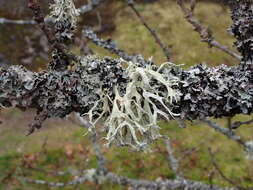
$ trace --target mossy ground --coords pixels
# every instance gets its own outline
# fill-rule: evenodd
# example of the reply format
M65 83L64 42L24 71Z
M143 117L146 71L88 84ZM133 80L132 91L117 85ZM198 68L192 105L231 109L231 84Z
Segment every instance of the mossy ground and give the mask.
M59 188L27 184L20 181L18 177L24 176L36 179L42 179L54 181L67 181L72 179L69 175L62 177L55 177L42 171L38 172L30 168L37 168L50 171L64 171L72 169L84 169L96 166L96 160L91 146L87 136L84 136L85 130L67 120L54 119L47 122L43 129L30 136L25 136L26 127L32 120L33 112L22 113L16 109L11 109L1 113L1 119L4 123L0 127L0 189L17 190L49 189L80 190L92 189L107 190L126 189L111 184L99 185L88 183L78 186ZM175 121L169 122L160 121L161 132L170 136L176 155L180 160L180 168L183 175L190 179L209 183L211 179L214 184L224 186L229 185L218 173L213 167L208 150L209 146L214 152L217 162L226 176L236 182L246 186L252 186L253 174L252 162L247 160L243 151L237 144L199 122L189 122L186 129L179 128ZM214 48L210 49L206 44L201 42L198 34L193 31L191 25L184 21L183 15L174 1L161 0L157 4L141 4L136 7L154 29L155 28L160 37L171 47L173 61L177 64L185 64L185 67L204 62L211 66L222 64L232 65L237 63L234 59ZM176 175L168 168L167 155L163 142L159 140L151 146L151 152L134 152L126 148L112 147L108 148L102 147L108 161L107 165L110 170L129 177L154 180L159 177L172 179ZM158 63L162 63L166 60L161 50L147 30L138 21L131 9L119 3L115 6L121 9L115 19L117 29L109 36L116 41L120 47L130 53L141 53L147 58L151 56ZM200 2L196 8L196 14L198 18L212 29L217 40L232 48L234 39L227 33L227 29L231 23L228 9L216 4ZM247 140L252 139L253 125L243 126L238 132ZM99 55L111 55L103 49L91 45ZM237 116L234 120L240 120L252 118L252 116ZM217 120L221 125L226 125L227 119Z

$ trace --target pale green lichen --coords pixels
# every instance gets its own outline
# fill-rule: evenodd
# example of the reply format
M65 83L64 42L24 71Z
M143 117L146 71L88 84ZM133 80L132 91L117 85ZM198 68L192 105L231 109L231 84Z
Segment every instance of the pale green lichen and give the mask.
M171 87L179 85L179 79L174 76L169 74L169 72L163 72L170 70L170 68L175 67L175 65L168 63L163 64L160 68L154 69L152 65L148 65L144 67L140 67L136 64L131 62L127 62L128 66L126 72L130 80L126 87L126 92L121 96L117 87L114 88L115 96L112 101L106 94L102 94L100 99L88 113L92 125L95 126L98 120L104 116L106 116L105 122L106 132L107 132L106 139L108 141L108 145L116 144L122 146L130 146L136 149L140 150L146 147L151 142L161 136L159 132L159 127L157 124L158 120L158 116L162 116L168 120L172 117L180 116L172 111L173 102L177 101L181 93ZM99 118L93 119L93 110L102 102L103 104L103 113L100 114Z

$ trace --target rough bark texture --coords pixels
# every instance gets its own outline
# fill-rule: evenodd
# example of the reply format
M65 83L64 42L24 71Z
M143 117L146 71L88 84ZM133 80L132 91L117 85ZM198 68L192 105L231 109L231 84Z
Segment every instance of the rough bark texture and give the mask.
M33 73L20 66L15 66L5 69L0 69L0 87L1 97L0 102L4 107L14 106L22 108L36 108L39 112L43 111L47 113L48 117L63 117L73 111L83 114L88 112L99 98L100 90L107 91L113 99L114 94L113 87L120 85L123 93L128 80L120 61L108 58L102 60L98 59L87 59L86 66L78 66L74 71L56 72L47 72ZM232 116L239 113L250 114L253 108L253 73L251 68L242 65L235 67L229 67L222 65L218 67L210 68L204 65L198 65L186 71L184 71L177 67L165 71L180 78L182 82L177 88L182 94L180 100L174 104L174 113L180 113L181 115L190 119L198 119L203 117L212 116L218 117L227 116ZM102 112L98 107L98 112Z

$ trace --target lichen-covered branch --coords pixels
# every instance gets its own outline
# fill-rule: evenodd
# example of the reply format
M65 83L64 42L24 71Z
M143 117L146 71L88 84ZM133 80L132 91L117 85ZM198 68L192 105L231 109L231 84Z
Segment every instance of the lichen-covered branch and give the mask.
M85 14L93 10L101 4L107 0L88 0L89 3L78 8L77 11L80 14ZM32 20L17 20L4 18L0 18L0 24L7 24L24 25L34 25L39 24L36 21ZM53 19L49 17L47 18L45 18L45 23L49 24L54 22L54 19Z
M241 65L234 67L221 66L210 68L204 65L198 65L185 71L179 67L174 65L168 64L163 65L159 68L153 65L148 65L143 67L137 66L130 62L127 70L123 67L124 61L108 58L101 59L93 56L83 57L83 58L73 69L62 72L51 71L36 73L31 72L20 66L14 66L7 69L0 69L0 87L1 97L0 102L3 107L36 108L45 117L64 117L73 111L83 115L87 114L94 125L98 119L104 118L110 125L116 127L111 132L112 128L107 128L108 139L110 143L123 138L124 142L118 142L119 146L125 143L136 144L140 143L139 138L133 136L133 130L140 130L145 140L149 139L144 144L159 137L156 125L159 117L169 118L178 117L189 119L199 119L210 116L218 117L227 116L232 116L239 113L248 114L252 113L253 107L252 70ZM118 112L118 116L113 114Z
M94 56L78 57L73 68L67 68L69 60L67 46L72 37L72 32L75 27L77 12L72 0L55 0L51 8L51 15L56 21L55 30L48 27L44 21L43 14L37 1L30 0L30 8L34 11L35 17L41 28L47 36L49 41L55 50L52 61L58 69L52 69L46 72L33 73L21 67L14 67L0 70L0 86L1 96L0 103L7 107L14 106L22 108L35 108L39 111L35 121L31 126L31 132L40 127L43 121L50 117L63 117L72 112L78 112L81 116L87 115L93 128L99 120L104 119L106 135L108 145L115 144L123 146L128 145L142 150L148 144L161 136L157 122L159 118L172 119L201 119L212 116L216 117L231 116L242 113L251 115L253 108L253 73L252 64L247 64L250 60L249 55L251 50L242 53L244 57L243 62L237 66L231 67L223 65L211 68L204 65L198 65L186 70L171 63L166 63L158 67L152 63L129 58L128 61L106 58L98 58ZM232 16L234 22L233 33L239 41L247 38L252 34L245 28L240 29L243 19L248 19L244 12L251 11L250 3L246 1L242 3L236 3L232 5L233 9ZM88 33L97 43L108 48L116 53L125 54L124 52L111 44L99 39L92 33ZM242 45L248 49L250 39ZM239 52L242 46L238 45ZM237 6L239 14L235 11Z
M200 182L183 179L179 178L180 179L170 180L161 180L157 179L156 181L141 180L133 179L115 174L116 173L109 172L106 174L102 176L101 175L97 176L96 173L96 169L88 169L90 170L85 170L81 176L75 176L74 180L66 183L60 182L51 182L43 180L39 180L25 179L25 182L43 185L46 185L54 187L63 187L73 185L78 185L88 181L93 182L101 181L101 180L110 182L111 183L120 185L125 187L126 186L132 187L133 189L138 190L144 189L147 190L155 190L170 189L174 190L178 189L201 190L199 189L212 190L235 190L235 188L221 187L213 185L208 185Z
M54 3L50 5L51 12L51 16L54 20L54 27L48 25L45 21L44 14L38 1L36 0L29 0L28 7L32 10L34 14L35 20L38 24L46 36L49 43L52 49L52 59L49 65L49 69L61 71L62 70L66 70L71 63L71 61L77 62L80 58L69 51L68 46L73 40L73 33L76 27L78 12L73 4L72 0L54 0Z
M117 55L125 60L129 61L133 61L135 56L133 55L129 55L123 50L117 47L117 43L110 39L105 40L100 38L90 29L84 29L83 31L83 35L90 40L95 44L98 46L103 48Z

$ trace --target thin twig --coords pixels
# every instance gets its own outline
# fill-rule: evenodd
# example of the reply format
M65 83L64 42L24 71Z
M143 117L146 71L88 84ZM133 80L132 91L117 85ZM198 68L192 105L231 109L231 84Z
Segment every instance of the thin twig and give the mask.
M250 152L252 155L253 150L253 146L252 146L249 144L243 141L240 136L236 135L234 131L227 128L222 127L220 126L216 123L209 120L205 118L206 119L202 119L202 121L212 128L216 130L218 132L224 135L228 138L236 142L243 147L243 148L246 152Z
M84 14L93 10L107 0L90 0L87 2L90 2L86 5L84 5L79 8L78 7L78 11L80 14Z
M135 58L134 57L133 55L129 55L123 50L118 48L116 44L117 43L110 39L106 40L99 38L98 37L94 32L93 30L89 29L84 29L83 31L83 35L90 40L95 44L98 46L103 48L109 51L110 52L115 54L123 58L124 60L131 61Z
M198 152L199 150L199 148L195 147L192 148L183 152L182 153L180 159L179 157L179 161L180 161L186 158L194 152Z
M215 171L211 170L208 175L208 179L209 183L211 186L212 187L213 186L213 182L214 172Z
M101 31L102 29L102 19L99 11L96 11L96 15L98 23L97 26L93 27L92 26L93 31Z
M237 183L230 179L226 176L225 175L222 171L215 159L214 154L209 146L208 151L209 152L211 159L212 163L215 168L223 179L232 185L241 190L245 190L247 189L243 187L237 184Z
M0 18L0 24L11 24L26 25L33 25L38 24L33 20L15 20L3 18Z
M204 42L208 43L210 47L215 47L230 55L231 56L240 61L242 57L238 54L231 50L227 47L223 45L214 39L212 32L209 27L205 26L203 26L201 22L194 16L194 11L196 4L196 0L191 0L190 3L190 8L186 8L184 0L177 0L178 3L187 21L193 26L195 31L198 32L203 42Z
M111 182L113 184L117 184L126 187L126 186L130 186L134 188L135 189L145 189L149 190L162 189L183 189L194 190L198 189L213 190L234 190L234 188L222 187L217 186L213 185L212 186L199 182L184 179L178 178L180 179L170 180L161 180L151 181L139 179L133 179L115 174L116 173L108 172L106 175L102 176L96 176L96 169L91 169L87 170L84 170L83 175L79 176L75 176L74 180L65 183L61 182L51 182L43 180L35 180L27 178L21 178L20 180L30 183L45 185L51 186L54 187L62 187L74 185L82 184L87 181L94 182L94 180L100 180L95 178L103 178L103 180Z
M79 119L81 125L84 127L88 128L91 133L90 138L90 140L92 144L94 151L98 161L98 166L97 171L103 174L107 173L106 162L105 157L104 157L97 141L97 133L93 126L86 120L82 117L77 114L74 115Z
M164 53L168 61L172 60L171 59L171 54L169 49L162 41L159 37L154 29L152 29L141 15L135 7L134 4L133 0L127 0L129 6L134 12L141 22L151 34L155 40L156 43L160 46Z
M203 119L202 121L207 124L218 132L224 135L230 139L235 141L239 144L243 146L244 146L245 143L241 140L241 137L235 134L234 131L227 128L222 127L217 124L218 123L212 122L213 121L207 119Z
M67 171L51 171L40 168L30 167L28 169L35 172L39 172L49 175L57 177L64 176L69 175L67 174L75 175L77 174L79 175L83 172L80 170L81 171L77 170L72 170L68 169ZM26 169L25 167L24 169Z
M171 144L170 139L169 137L164 137L164 140L168 154L168 159L170 167L176 175L178 177L180 177L179 168L178 160L175 158L173 148Z
M115 41L114 41L110 39L105 40L101 38L99 38L93 30L86 28L83 31L83 35L88 39L98 46L103 48L107 50L111 53L115 54L127 61L131 61L140 65L143 65L152 64L152 61L150 60L145 60L142 55L130 55L126 52L118 47Z
M253 123L253 119L246 121L237 121L231 124L231 128L233 129L237 129L238 128L242 125L247 125Z

